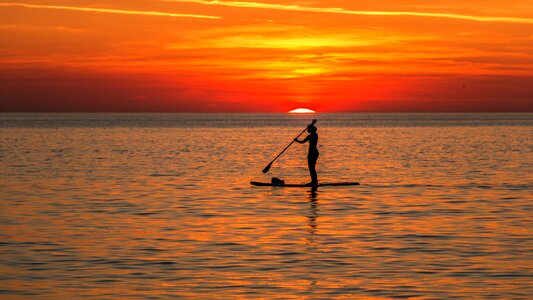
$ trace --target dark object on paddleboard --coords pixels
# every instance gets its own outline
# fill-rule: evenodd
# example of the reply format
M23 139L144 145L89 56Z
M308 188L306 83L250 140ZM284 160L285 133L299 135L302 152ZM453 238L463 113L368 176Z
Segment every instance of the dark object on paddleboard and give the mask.
M313 187L312 185L308 184L295 184L275 183L268 183L251 181L250 184L256 186L262 186L283 187ZM331 183L320 183L315 187L332 186L353 186L360 185L359 182L333 182Z
M285 184L285 181L279 178L273 177L272 176L271 183L274 184Z

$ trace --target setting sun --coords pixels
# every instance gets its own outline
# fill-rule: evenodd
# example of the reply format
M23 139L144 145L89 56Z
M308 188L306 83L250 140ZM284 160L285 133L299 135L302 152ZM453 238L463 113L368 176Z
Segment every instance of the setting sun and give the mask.
M305 108L299 108L289 111L289 113L315 113L315 111Z

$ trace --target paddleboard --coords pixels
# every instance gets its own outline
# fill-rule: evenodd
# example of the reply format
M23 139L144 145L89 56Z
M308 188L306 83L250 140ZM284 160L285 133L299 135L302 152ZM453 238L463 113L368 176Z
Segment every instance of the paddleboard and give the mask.
M272 183L268 183L251 181L250 184L256 186L262 186L283 187L312 187L312 186L305 184L290 184ZM359 182L333 182L331 183L319 183L317 187L330 186L354 186L359 185Z

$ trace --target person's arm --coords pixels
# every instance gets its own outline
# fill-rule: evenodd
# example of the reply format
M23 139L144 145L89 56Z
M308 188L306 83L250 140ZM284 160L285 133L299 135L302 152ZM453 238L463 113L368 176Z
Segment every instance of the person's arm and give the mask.
M305 139L301 141L296 138L295 137L294 141L299 143L302 144L307 143L305 142L309 141L310 135L308 135Z

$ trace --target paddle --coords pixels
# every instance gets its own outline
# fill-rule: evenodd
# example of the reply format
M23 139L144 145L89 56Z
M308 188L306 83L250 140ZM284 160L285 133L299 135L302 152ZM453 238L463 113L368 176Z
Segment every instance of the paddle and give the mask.
M293 141L280 153L262 170L262 173L267 173L270 169L274 161L278 158L294 143L294 138ZM300 137L307 129L306 127L296 138L296 139ZM314 125L317 121L315 118L310 125Z

